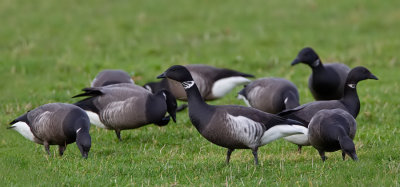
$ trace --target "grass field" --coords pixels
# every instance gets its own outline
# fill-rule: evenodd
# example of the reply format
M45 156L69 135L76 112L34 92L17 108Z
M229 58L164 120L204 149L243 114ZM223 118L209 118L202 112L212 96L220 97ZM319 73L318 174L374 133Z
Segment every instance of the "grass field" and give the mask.
M400 180L400 129L399 125L400 101L399 51L400 47L400 0L378 1L373 0L337 1L294 0L248 1L187 1L147 0L139 1L117 0L58 1L42 0L33 1L11 0L0 0L0 7L0 104L0 186L138 186L142 185L249 186L257 185L300 186L400 186ZM126 70L134 76L136 83L141 85L151 80L171 65L199 63L235 69L254 74L258 77L274 76L289 79L298 86L302 104L313 100L307 88L307 80L311 70L303 64L290 68L290 63L304 46L313 46L324 62L341 61L352 67L362 65L367 67L378 77L379 81L366 80L358 85L358 93L362 104L360 114L357 119L358 129L355 142L360 162L342 161L340 152L330 153L326 162L322 163L316 150L306 146L299 155L295 145L279 140L259 149L260 166L254 166L251 150L238 150L233 153L230 165L224 165L226 149L213 145L203 138L191 124L186 111L177 114L177 122L162 128L151 125L136 130L122 131L123 142L118 141L113 131L91 127L92 147L87 160L82 159L75 144L69 145L63 157L57 157L57 147L52 147L50 157L45 154L43 146L30 142L14 131L5 130L9 122L28 110L49 102L77 102L71 97L90 84L91 79L101 70L109 68ZM235 98L238 88L222 99L210 103L215 104L245 104Z

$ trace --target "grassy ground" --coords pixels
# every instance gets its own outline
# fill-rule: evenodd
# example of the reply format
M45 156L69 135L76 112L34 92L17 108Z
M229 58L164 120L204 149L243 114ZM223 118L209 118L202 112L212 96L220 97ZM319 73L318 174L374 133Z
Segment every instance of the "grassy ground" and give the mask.
M36 1L2 0L0 4L1 25L0 30L0 124L0 186L58 186L80 186L179 185L284 185L308 185L399 186L400 162L399 119L400 97L399 73L400 25L400 1L394 0L384 1L317 1L313 0L299 1L286 0L280 1L189 1L185 0L131 1L124 0L112 1L60 1L40 0ZM253 158L249 150L234 151L230 166L224 164L226 150L210 143L200 136L188 119L187 111L178 114L178 122L162 128L150 125L140 129L122 132L123 142L118 142L113 132L91 127L92 149L87 160L82 159L75 144L70 145L62 158L56 156L56 147L52 147L53 156L47 157L42 146L30 142L15 132L6 130L8 122L28 110L49 102L76 102L71 97L85 87L100 70L110 68L124 69L132 74L139 85L154 80L156 76L170 66L176 64L204 63L220 67L227 67L254 74L258 77L272 76L288 78L298 86L302 104L313 100L307 88L307 80L310 70L304 65L293 67L288 66L303 46L313 46L324 61L341 61L352 67L360 65L368 67L380 80L360 82L358 89L362 107L357 121L359 126L355 141L360 161L356 163L349 160L343 161L339 152L328 154L327 163L322 163L315 149L307 146L302 154L296 153L296 146L280 140L259 149L260 167L253 166ZM214 104L244 104L234 98L239 88Z

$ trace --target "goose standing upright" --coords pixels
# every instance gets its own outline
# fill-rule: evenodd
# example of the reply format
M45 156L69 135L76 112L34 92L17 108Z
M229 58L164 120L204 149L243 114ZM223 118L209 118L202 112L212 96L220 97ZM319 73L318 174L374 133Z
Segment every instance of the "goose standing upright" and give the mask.
M291 64L292 66L302 62L308 65L312 69L312 73L309 78L308 86L313 96L317 100L334 100L342 98L343 94L343 89L346 79L347 75L350 70L350 68L344 64L338 63L323 64L316 52L310 47L306 47L301 50L295 60Z
M91 84L91 87L98 87L105 86L113 84L126 83L130 83L134 84L134 82L130 75L126 72L122 70L104 70L100 72L99 72L97 76L94 79Z
M13 126L7 127L18 132L26 138L36 143L44 145L46 153L50 155L50 145L59 145L59 153L62 157L67 145L76 141L76 143L82 155L82 157L87 158L91 145L91 138L89 133L90 125L89 118L83 110L75 105L62 103L50 103L38 107L32 110L31 110L17 118L10 123Z
M249 77L254 77L253 75L240 72L228 69L218 68L206 65L198 64L191 65L187 65L185 66L189 71L198 87L202 98L208 101L218 99L222 97L232 90L234 87L250 82ZM181 84L173 80L169 79L164 79L159 82L151 82L144 85L144 87L154 93L158 91L163 89L167 90L173 94L176 99L186 101L187 99L186 93L184 89Z
M208 105L203 99L197 86L188 70L184 66L176 65L166 70L163 74L160 75L156 78L168 78L180 82L185 90L187 96L189 108L189 116L192 123L202 136L212 143L223 147L228 148L226 162L229 163L231 153L236 149L251 149L254 157L255 164L258 164L258 147L262 146L282 137L294 134L307 133L307 128L301 126L299 122L292 120L283 118L273 114L266 113L256 109L237 105L228 105L218 106Z
M323 109L334 109L339 108L344 110L351 114L355 119L358 115L360 110L360 101L358 96L356 87L359 82L363 80L370 79L378 80L378 78L370 72L367 68L360 66L354 68L349 72L344 89L344 94L342 98L338 100L322 101L316 101L302 105L293 109L285 110L277 115L297 120L303 123L307 127L312 117L319 111ZM283 138L293 143L299 145L299 151L301 151L301 146L306 145L310 145L308 137L300 135L295 135Z
M322 161L326 160L325 152L331 152L339 150L342 150L342 157L344 161L346 154L350 156L353 160L357 161L358 159L356 152L355 147L353 140L355 136L356 132L356 122L352 115L345 111L341 109L333 109L329 110L325 109L317 112L312 118L309 125L309 133L308 137L311 144L315 149L317 149L321 157Z
M176 109L177 105L175 99L168 91L162 90L154 94L143 88L143 87L128 83L123 83L119 84L115 84L102 87L83 88L84 93L77 95L73 97L90 96L74 104L87 112L91 123L102 128L114 130L119 140L121 140L120 131L127 129L133 129L141 127L145 125L153 123L159 126L163 126L168 124L170 120L170 116L164 117L167 111L173 119L173 121L176 121Z
M299 106L299 94L296 86L291 82L285 79L279 78L262 78L251 82L242 89L238 94L238 99L243 99L248 106L258 109L262 111L275 114L280 112L286 109L291 109Z

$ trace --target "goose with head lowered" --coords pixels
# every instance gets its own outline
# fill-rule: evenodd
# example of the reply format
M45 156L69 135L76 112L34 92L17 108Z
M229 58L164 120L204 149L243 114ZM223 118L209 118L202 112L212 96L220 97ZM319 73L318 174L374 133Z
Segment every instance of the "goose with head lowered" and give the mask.
M90 125L89 119L84 110L74 105L62 103L50 103L38 107L32 110L31 110L17 118L10 123L13 126L7 127L18 132L26 138L36 143L44 145L46 151L50 156L50 145L58 145L60 157L62 156L68 144L75 142L80 150L82 157L87 158L91 145L91 138L89 133Z
M307 64L312 70L312 73L309 78L308 86L313 96L317 100L334 100L339 99L344 95L343 89L346 79L348 72L349 74L350 68L344 64L338 63L323 64L316 52L310 47L306 47L301 50L294 61L291 64L292 66L301 63Z
M323 109L334 109L339 108L344 110L351 114L355 119L358 115L360 110L360 101L358 96L356 87L359 82L363 80L370 79L378 80L378 78L370 72L366 67L359 66L352 69L349 73L344 86L344 94L342 98L338 100L321 101L317 101L305 104L300 106L293 109L286 110L282 112L278 113L278 115L288 118L297 120L303 123L307 127L312 117L319 111ZM283 138L293 143L299 145L299 151L301 151L301 146L306 145L310 145L307 137L300 135L295 135Z
M296 86L291 82L285 79L279 78L262 78L251 82L242 89L238 94L238 99L243 99L248 106L258 109L262 111L275 114L280 112L286 109L291 109L299 106L299 94Z
M91 84L91 87L98 87L105 86L113 84L125 83L129 83L134 84L134 82L130 75L126 72L122 70L114 70L109 69L99 72L97 75L94 79Z
M138 128L151 123L160 126L164 126L168 124L171 116L174 122L176 119L176 108L177 106L175 98L166 90L162 90L154 94L143 88L143 87L127 83L123 83L119 84L115 84L102 87L83 88L84 93L76 95L75 97L90 96L74 104L87 112L91 123L99 127L107 129L114 130L119 140L121 140L120 131L122 130ZM164 116L167 112L171 115L166 117Z
M263 112L253 108L235 105L224 105L220 106L208 105L204 100L188 69L183 66L175 65L166 70L163 74L159 75L158 78L168 78L180 82L186 91L189 108L189 116L192 123L201 135L209 141L217 145L228 149L226 162L229 163L231 153L236 149L251 149L254 157L255 164L258 164L258 156L257 152L259 147L269 143L279 138L290 135L302 133L306 134L308 129L302 126L300 122L280 117L276 115Z
M218 99L222 97L228 93L234 88L239 85L242 85L251 81L247 78L254 77L253 75L240 72L233 70L221 68L217 68L212 66L200 64L193 64L191 65L187 65L185 66L192 76L195 82L198 87L200 94L203 99L208 101ZM164 79L159 82L151 82L144 85L144 87L154 93L162 89L168 90L174 95L176 99L186 101L187 99L186 93L184 89L180 83L171 79Z
M342 150L342 157L344 161L346 154L350 156L353 160L357 161L358 159L356 152L355 147L353 140L355 136L356 132L356 122L352 115L345 111L341 109L325 109L317 112L312 118L309 125L309 133L308 137L311 144L315 149L317 149L321 157L322 161L326 160L325 152L333 152L338 150Z

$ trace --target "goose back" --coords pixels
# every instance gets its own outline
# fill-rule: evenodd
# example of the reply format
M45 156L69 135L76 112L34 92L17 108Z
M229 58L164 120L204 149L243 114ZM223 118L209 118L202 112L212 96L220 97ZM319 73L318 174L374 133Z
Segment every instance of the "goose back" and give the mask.
M297 88L294 84L287 80L279 78L262 78L256 80L245 86L242 91L239 92L240 97L243 97L243 99L247 100L248 105L254 108L270 113L277 113L282 111L286 109L290 109L299 106L299 96Z
M309 126L309 140L312 146L319 150L331 152L336 151L341 149L339 141L339 137L348 136L352 139L354 139L356 132L356 122L352 115L345 111L340 109L333 109L331 110L322 110L316 113L312 119Z
M104 86L121 83L127 83L134 84L134 82L128 73L122 70L104 70L98 73L98 74L91 83L91 87L99 87Z

